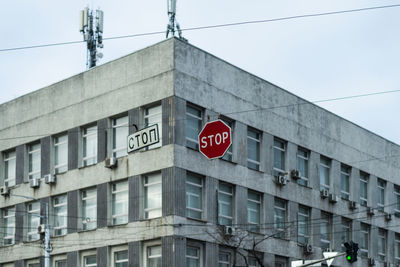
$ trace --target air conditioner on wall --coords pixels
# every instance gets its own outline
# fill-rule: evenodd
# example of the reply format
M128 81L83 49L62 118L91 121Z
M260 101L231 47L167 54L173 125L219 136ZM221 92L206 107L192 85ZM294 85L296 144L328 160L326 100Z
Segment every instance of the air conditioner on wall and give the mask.
M8 186L5 185L5 186L0 187L0 194L4 196L5 196L9 195L9 191L10 191L8 187Z
M230 226L224 226L224 233L225 235L229 235L230 236L235 234L236 229L234 227Z
M329 198L330 203L336 203L340 200L339 199L338 195L332 194L331 195L330 193Z
M306 244L303 248L303 252L306 254L310 254L313 253L313 246L310 244Z
M368 265L370 266L374 266L375 264L375 259L373 258L368 258Z
M368 215L372 216L376 213L375 212L374 208L370 207L367 207L366 211Z
M44 176L44 180L46 184L50 184L55 183L56 179L55 175L49 174L48 174Z
M275 180L277 184L281 185L285 185L287 184L287 180L285 176L281 175L279 175L275 177Z
M292 179L296 179L296 180L301 178L301 174L299 170L291 170L290 175L292 178Z
M323 191L322 189L320 193L322 198L327 198L329 195L329 191L327 189L323 189Z
M111 168L116 168L118 163L117 158L115 157L108 157L110 158L106 158L105 161L105 167L108 168L113 169Z
M40 185L40 179L38 178L32 178L34 179L30 179L29 182L31 188L38 188Z
M357 202L353 201L350 201L349 204L349 208L353 210L358 208L358 206Z

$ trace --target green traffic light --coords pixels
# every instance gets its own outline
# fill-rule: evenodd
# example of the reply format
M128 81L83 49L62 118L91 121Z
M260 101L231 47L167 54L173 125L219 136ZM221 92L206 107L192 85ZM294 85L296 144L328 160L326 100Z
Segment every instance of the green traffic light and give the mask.
M351 256L347 256L347 260L351 261L349 260L351 260Z

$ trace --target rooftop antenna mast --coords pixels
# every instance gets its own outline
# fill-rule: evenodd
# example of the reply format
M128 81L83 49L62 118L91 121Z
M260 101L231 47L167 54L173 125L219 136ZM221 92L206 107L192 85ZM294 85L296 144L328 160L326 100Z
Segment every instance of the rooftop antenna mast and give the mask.
M179 38L187 42L187 38L186 40L183 36L182 38L182 31L181 31L179 23L177 22L175 18L176 14L176 1L178 0L167 0L168 12L169 19L169 23L167 26L166 38L168 38L169 33L171 32L171 36L175 36L175 31L179 32L178 33Z
M80 32L82 32L84 41L86 41L87 45L87 60L86 64L88 69L92 68L92 67L96 66L96 61L104 56L101 52L97 53L97 48L103 48L103 37L102 39L103 31L103 23L104 15L103 11L99 10L90 10L87 6L85 9L80 11Z

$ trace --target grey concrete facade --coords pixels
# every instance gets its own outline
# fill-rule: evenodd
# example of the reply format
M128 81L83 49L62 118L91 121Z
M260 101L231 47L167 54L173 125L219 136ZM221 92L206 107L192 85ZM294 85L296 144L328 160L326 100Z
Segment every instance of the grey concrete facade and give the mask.
M396 249L400 244L400 219L396 215L396 197L395 190L400 183L398 179L400 171L400 146L382 138L346 120L178 39L170 39L11 101L0 105L0 185L4 184L7 152L15 152L15 185L10 187L10 196L0 196L0 224L2 241L10 224L15 227L13 244L0 246L0 266L28 266L35 263L43 264L43 251L40 240L28 241L28 205L33 201L13 195L27 196L41 201L40 215L44 215L44 207L49 204L53 225L56 220L54 197L66 194L66 233L58 235L52 230L52 265L65 260L66 267L83 266L90 255L94 255L98 266L115 266L118 257L126 252L126 263L130 266L148 266L149 253L160 253L162 266L185 266L190 259L197 260L203 266L218 266L218 262L225 255L232 266L244 266L246 259L259 258L265 266L289 266L290 261L298 259L317 259L322 257L323 228L322 213L330 216L327 225L329 248L336 251L342 250L343 221L350 221L350 238L359 244L362 240L361 223L368 226L368 257L362 257L352 265L339 258L335 260L334 266L368 266L369 258L374 259L377 267L400 264ZM200 112L201 124L223 117L231 120L233 133L232 160L216 159L210 161L195 149L187 147L188 123L187 107L195 107ZM161 105L161 147L140 150L118 158L118 168L104 168L104 160L113 154L113 118L128 116L128 134L145 127L148 108ZM42 180L39 188L34 189L29 186L29 144L40 142L40 167L41 177L54 171L54 137L65 132L68 138L67 171L56 175L56 184L47 184ZM273 175L274 161L274 141L277 137L285 143L284 155L285 171L298 169L298 148L307 151L307 185L303 184L287 175L287 185L278 185ZM224 228L218 225L220 195L218 190L221 184L228 185L233 189L231 207L234 236L223 235ZM187 216L187 178L190 174L201 178L201 218L196 220ZM83 166L83 128L89 125L97 125L96 163L89 166ZM89 230L83 229L82 194L85 189L93 189L96 194L96 228ZM148 220L148 192L147 178L153 175L160 176L160 215ZM122 223L115 223L115 185L126 180L127 192L123 197L127 207L126 220ZM255 170L248 167L248 128L259 132L259 169ZM368 207L375 208L374 215L367 214L367 208L359 205L357 209L350 209L350 201L360 202L360 171L368 174ZM329 192L338 198L337 202L321 196L320 187L321 155L329 159ZM249 231L249 194L256 192L260 197L258 231ZM313 248L313 253L304 253L304 244L300 243L299 213L308 210L305 237ZM274 202L281 200L285 204L284 227L283 234L278 235ZM342 199L341 165L349 166L349 200ZM378 179L384 180L384 212L378 211ZM15 208L15 223L5 220L5 210ZM243 234L247 236L237 249L237 241ZM250 249L253 241L260 241L255 250ZM187 256L189 249L198 253L191 258Z

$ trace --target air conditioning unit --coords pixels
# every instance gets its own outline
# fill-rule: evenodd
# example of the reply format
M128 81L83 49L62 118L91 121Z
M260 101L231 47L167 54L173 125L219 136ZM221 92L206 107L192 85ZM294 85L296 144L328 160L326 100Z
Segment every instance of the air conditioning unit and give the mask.
M358 208L358 206L357 202L353 201L350 201L349 204L349 208L353 210Z
M3 186L1 187L0 188L0 194L4 196L10 195L9 194L10 192L8 191L10 191L8 187L9 186Z
M34 179L30 179L29 182L31 188L38 188L40 185L40 179L38 178L32 178Z
M340 200L339 199L338 195L333 194L329 194L329 199L330 203L336 203Z
M118 164L117 158L115 157L108 157L110 158L106 158L105 161L105 167L108 168L113 169L111 168L116 168Z
M295 179L296 180L301 178L301 174L299 170L291 170L290 174L292 179Z
M45 234L45 224L40 224L37 229L38 230L38 234Z
M369 216L373 216L375 213L375 212L374 208L370 207L369 208L368 206L366 211Z
M375 264L375 259L373 258L368 258L368 265L370 266L374 266Z
M332 252L332 249L330 248L325 248L324 247L323 252Z
M326 198L329 197L329 191L327 189L323 189L323 191L322 189L320 193L322 198Z
M280 176L276 176L275 180L277 184L281 185L285 185L287 184L287 180L285 176L279 175Z
M309 254L313 253L313 246L310 244L306 244L303 248L304 255L305 254Z
M224 234L227 235L231 236L235 234L235 230L236 231L234 227L230 226L224 226Z
M55 175L49 174L48 174L44 176L44 180L46 184L50 184L55 183L56 179Z
M386 221L390 221L392 218L392 214L388 213L385 213L385 219Z

